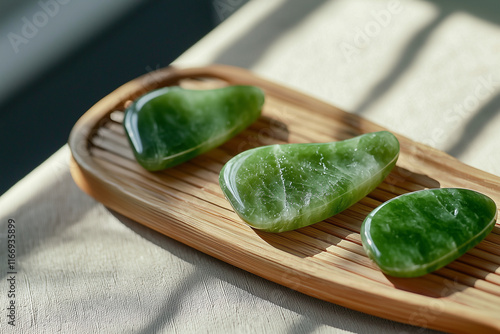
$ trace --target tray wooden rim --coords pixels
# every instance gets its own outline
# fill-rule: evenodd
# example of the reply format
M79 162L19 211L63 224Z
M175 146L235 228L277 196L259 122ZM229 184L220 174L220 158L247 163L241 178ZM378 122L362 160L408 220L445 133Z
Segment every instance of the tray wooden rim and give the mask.
M354 124L363 132L383 130L383 128L355 115L346 113L321 101L258 77L244 69L221 65L211 65L206 67L182 69L171 67L150 73L126 83L94 105L74 126L68 141L72 153L71 173L78 186L88 194L112 209L127 216L127 212L118 199L124 192L129 198L133 206L138 209L138 215L131 218L156 230L201 251L262 277L312 296L360 311L400 322L411 323L409 315L422 313L422 308L429 308L429 297L412 294L412 299L408 300L408 292L381 286L374 286L338 268L325 269L315 263L281 252L273 252L272 246L260 245L267 252L264 260L257 254L259 250L256 245L246 244L235 250L243 258L248 259L247 263L233 260L219 249L205 245L206 241L201 237L209 235L213 242L226 242L222 236L237 232L221 230L215 231L203 230L201 235L195 234L195 238L187 238L185 233L203 229L201 225L176 219L169 227L175 226L168 233L161 227L140 219L141 210L157 210L162 213L162 208L146 203L132 193L120 188L105 169L94 161L87 147L88 139L100 124L101 120L128 101L149 90L171 84L183 78L200 77L217 78L233 84L245 84L261 86L268 93L290 102L300 104L306 101L309 107L341 116L347 124ZM427 167L424 172L432 169L433 164L447 165L450 169L463 176L465 184L469 183L495 199L497 203L500 190L500 178L466 165L440 151L412 141L401 135L397 135L402 147L401 154L412 155L416 161L426 161ZM465 306L451 304L439 312L439 319L426 319L428 327L448 331L467 331L473 329L492 331L500 331L500 318L495 318ZM290 268L284 264L294 262L293 270L301 273L299 279L289 277ZM461 329L454 324L460 318ZM440 175L441 180L446 180L446 175Z

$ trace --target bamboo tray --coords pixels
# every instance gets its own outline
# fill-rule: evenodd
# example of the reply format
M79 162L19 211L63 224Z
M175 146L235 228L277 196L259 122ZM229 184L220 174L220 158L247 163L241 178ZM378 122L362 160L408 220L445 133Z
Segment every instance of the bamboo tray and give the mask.
M322 142L346 139L363 133L384 130L379 126L305 95L259 78L243 69L216 65L208 67L185 69L168 68L145 75L122 86L92 107L76 124L68 141L72 152L71 170L73 178L81 189L108 207L159 232L226 262L265 278L314 297L377 316L418 326L453 332L500 332L500 230L498 225L484 241L457 260L437 272L415 279L392 278L384 275L367 257L362 247L359 232L362 221L369 212L384 201L407 192L434 187L461 187L477 190L491 197L500 205L500 178L468 166L442 152L414 142L400 135L401 153L397 166L379 187L361 201L342 213L314 225L291 232L272 234L253 230L242 222L225 199L218 185L218 174L224 163L239 152L253 147L275 143ZM175 85L201 89L222 86L228 84L246 84L260 86L267 93L262 117L242 133L222 146L177 167L161 172L151 173L144 170L135 162L121 125L124 108L131 100L148 91L162 86Z

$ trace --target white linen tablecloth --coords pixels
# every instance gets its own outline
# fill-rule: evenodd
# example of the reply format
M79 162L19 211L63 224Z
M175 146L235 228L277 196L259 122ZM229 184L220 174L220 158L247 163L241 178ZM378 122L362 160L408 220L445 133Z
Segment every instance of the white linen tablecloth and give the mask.
M374 317L307 296L263 279L215 259L150 230L109 210L80 191L72 181L68 163L70 150L65 146L0 198L1 281L0 288L0 332L27 333L300 333L420 333L432 331ZM389 129L448 152L469 164L500 176L500 155L495 147L500 141L500 56L500 18L493 2L433 1L274 1L256 0L251 1L179 58L173 65L185 67L221 63L245 67L266 78L315 96L350 112L357 113ZM16 260L14 268L8 269L7 239L14 233L16 242ZM15 326L8 325L9 301L15 299ZM10 276L14 276L15 298L8 298ZM9 220L15 224L15 232L8 231Z

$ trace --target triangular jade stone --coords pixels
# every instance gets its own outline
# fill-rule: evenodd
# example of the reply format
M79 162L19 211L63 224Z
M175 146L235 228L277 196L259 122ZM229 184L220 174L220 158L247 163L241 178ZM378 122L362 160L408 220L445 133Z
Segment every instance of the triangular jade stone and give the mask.
M379 185L394 166L399 155L399 143L395 136L388 132L383 131L363 135L340 142L274 145L256 148L241 153L230 160L222 169L219 178L221 188L237 214L252 227L271 232L281 232L295 229L318 222L344 210L365 196Z
M479 243L493 228L495 224L497 210L494 201L481 193L466 189L444 188L418 191L399 196L382 204L367 216L362 226L361 233L362 243L369 257L375 261L383 272L391 276L404 277L415 277L423 275L443 267L457 258Z
M152 91L139 98L125 110L124 126L136 158L139 163L145 168L152 171L160 170L179 164L220 145L247 127L259 117L264 100L264 93L259 88L251 86L230 86L222 88L209 90L189 90L178 87L167 87Z

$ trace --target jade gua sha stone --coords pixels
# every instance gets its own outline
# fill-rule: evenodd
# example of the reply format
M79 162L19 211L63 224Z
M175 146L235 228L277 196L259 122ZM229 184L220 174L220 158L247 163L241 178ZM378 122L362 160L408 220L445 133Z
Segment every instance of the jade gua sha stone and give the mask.
M219 182L224 194L238 215L253 228L271 232L281 232L295 229L316 223L344 210L364 197L379 185L389 173L396 163L399 153L399 142L393 134L383 131L363 135L350 139L338 142L273 145L255 148L241 153L231 159L220 172Z
M135 100L125 111L123 124L136 159L146 170L157 171L177 165L220 145L240 132L256 120L260 115L264 99L264 92L255 86L231 86L209 90L190 90L175 86L161 88L150 92Z
M369 257L388 275L399 277L418 277L438 269L446 265L459 257L476 245L492 230L495 224L497 210L494 201L485 195L471 190L454 188L444 188L418 191L402 195L385 202L368 215L362 225L361 236L363 246Z

